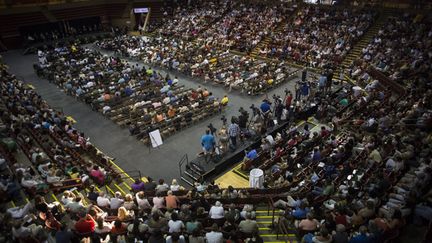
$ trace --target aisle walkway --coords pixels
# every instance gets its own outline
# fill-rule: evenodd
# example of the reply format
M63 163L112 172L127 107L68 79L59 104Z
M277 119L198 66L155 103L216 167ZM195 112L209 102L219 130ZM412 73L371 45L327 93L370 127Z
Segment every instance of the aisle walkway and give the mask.
M125 171L140 170L142 175L169 180L173 178L179 178L178 162L184 154L188 154L189 158L195 158L197 153L201 151L200 139L208 124L212 123L218 129L222 124L220 115L214 116L182 131L166 139L160 149L150 149L134 137L130 136L127 129L123 129L99 113L91 110L89 106L66 94L55 85L37 77L31 66L38 61L35 55L23 56L21 50L7 52L3 54L4 60L10 67L10 71L24 81L33 85L38 93L55 109L60 109L67 115L72 116L77 122L74 126L91 138L91 142L109 156L116 158L116 163L122 167ZM249 110L251 104L259 105L265 96L253 97L234 91L228 94L231 103L223 113L229 119L234 115L238 115L239 108L243 107ZM213 92L216 97L221 97L228 91L222 87L210 84L198 83L185 76L179 76L179 81L187 87L196 88L199 84ZM293 90L294 81L291 81L266 94L270 97L274 94L284 96L284 89ZM176 75L170 72L171 77Z

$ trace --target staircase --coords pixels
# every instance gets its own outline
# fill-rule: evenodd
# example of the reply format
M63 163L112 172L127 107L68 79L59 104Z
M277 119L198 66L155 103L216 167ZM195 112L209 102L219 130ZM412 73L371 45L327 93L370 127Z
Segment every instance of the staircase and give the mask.
M256 212L256 220L258 224L259 231L259 235L262 237L264 242L269 243L287 243L285 242L293 243L297 243L298 241L295 234L296 230L292 228L288 229L288 234L278 234L276 229L272 228L273 222L272 224L272 219L277 222L279 218L279 216L284 211L276 209L274 213L274 217L272 210L268 210L267 206L262 206L258 205Z
M378 33L378 32L387 22L388 17L391 15L391 12L383 9L375 23L371 26L363 36L354 46L348 53L341 64L334 73L333 79L337 81L341 81L340 76L341 72L346 69L356 60L360 59L362 55L362 49L367 46ZM352 83L356 82L347 76L349 75L344 74L343 79L345 79Z
M264 47L268 45L271 41L271 38L268 34L264 39L259 42L258 45L257 44L253 50L252 50L250 55L253 57L255 57L259 56L259 50ZM285 21L281 21L279 24L272 32L277 32L275 33L281 32L283 31L286 26L286 25ZM291 20L286 20L289 21Z
M283 32L285 28L286 28L288 24L293 22L295 17L296 16L297 16L299 11L302 9L302 5L299 5L291 14L291 16L286 19L282 20L278 25L272 32L276 33ZM271 38L268 34L264 39L259 42L251 52L250 56L255 57L259 56L259 50L264 47L268 45L271 41Z
M96 183L91 184L96 188L96 192L104 191L109 197L113 197L116 191L118 191L124 196L129 193L133 195L132 189L130 185L134 183L135 179L139 178L144 182L148 182L147 177L142 177L139 171L133 171L127 172L123 171L120 167L111 160L109 162L114 171L120 175L120 178L114 179L105 185L101 186L96 185ZM45 195L43 195L47 203L59 202L61 206L60 200L62 196L63 189L58 191L49 190ZM90 202L86 196L89 191L87 187L83 186L78 188L67 188L71 191L76 195L82 196L84 207L94 202ZM24 190L20 190L21 200L17 201L12 201L8 204L8 208L18 206L23 207L29 200L27 195ZM17 161L27 161L25 162L30 163L24 154L21 148L15 154Z

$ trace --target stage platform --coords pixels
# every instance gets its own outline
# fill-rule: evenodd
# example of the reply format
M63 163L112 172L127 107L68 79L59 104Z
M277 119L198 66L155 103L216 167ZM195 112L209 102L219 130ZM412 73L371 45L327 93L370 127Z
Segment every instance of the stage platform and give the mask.
M249 187L249 174L241 169L242 162L246 151L259 148L261 144L261 137L256 137L255 139L241 144L235 152L228 153L221 158L206 162L202 156L191 161L184 161L182 177L182 180L190 185L197 181L203 180L208 181L214 181L222 188L226 188L230 185L237 188L245 188ZM320 123L317 120L311 117L306 120L300 121L295 124L297 126L297 130L301 132L305 124L308 124L311 132L319 132L322 126L328 126ZM276 134L289 126L288 122L287 122L275 127L270 133L274 138Z

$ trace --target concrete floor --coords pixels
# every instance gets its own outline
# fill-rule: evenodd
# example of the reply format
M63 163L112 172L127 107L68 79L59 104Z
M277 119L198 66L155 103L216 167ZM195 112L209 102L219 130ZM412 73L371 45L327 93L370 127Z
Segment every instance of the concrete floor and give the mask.
M9 65L11 73L15 74L20 79L33 85L38 93L54 108L61 110L67 115L71 116L77 121L75 127L90 137L92 143L109 156L116 158L116 163L126 171L140 170L143 176L150 176L155 179L163 178L167 180L180 177L178 167L178 162L186 153L191 161L201 150L200 139L210 122L218 129L222 124L220 115L214 116L167 138L159 149L149 149L141 142L129 134L128 130L121 128L98 112L91 110L89 106L66 94L55 85L37 77L32 66L37 60L35 55L22 56L22 50L15 50L2 53L4 61ZM249 110L251 104L259 105L265 96L250 96L234 91L229 93L230 103L223 113L229 120L233 115L237 116L239 108L243 107ZM221 97L228 92L224 87L201 83L179 74L180 83L188 87L195 88L199 85L208 89L217 97ZM284 89L293 91L296 78L267 93L268 98L276 94L284 97ZM159 70L163 75L167 72ZM172 77L176 74L168 72Z

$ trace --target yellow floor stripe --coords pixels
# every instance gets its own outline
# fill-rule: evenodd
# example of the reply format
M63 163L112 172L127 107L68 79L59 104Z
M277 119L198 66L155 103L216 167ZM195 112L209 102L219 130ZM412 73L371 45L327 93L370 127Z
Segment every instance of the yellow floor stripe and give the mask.
M54 194L51 194L52 197L55 201L59 203L60 207L64 210L65 209L63 205L57 198Z
M98 186L95 186L95 188L98 192L102 192L101 191Z
M115 195L115 193L107 184L106 187L111 194L114 195Z
M53 194L51 194L52 198L56 201L60 203L56 196Z
M257 221L258 224L272 224L272 221Z
M270 211L266 210L255 210L255 212L260 212L258 213L262 212L266 212L265 213L273 211L270 209Z
M123 184L129 189L127 190L132 190L132 189L127 183L123 182Z
M261 237L277 237L277 234L260 234ZM292 237L296 235L294 234L279 234L279 236L287 236Z
M114 186L124 195L128 194L119 186L115 183L114 182Z
M270 219L274 216L270 215L269 216L267 215L257 215L256 218L259 219ZM279 218L279 216L278 215L274 215L275 218Z
M108 161L113 165L121 172L126 175L126 176L130 181L134 182L134 181L130 175L128 174L115 163L111 160ZM103 155L103 152L97 148L96 148L98 152L102 153Z
M257 228L260 230L271 230L271 228L265 227L261 228Z

